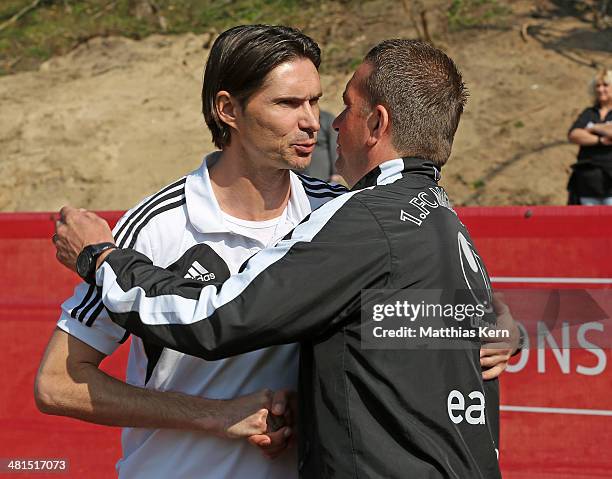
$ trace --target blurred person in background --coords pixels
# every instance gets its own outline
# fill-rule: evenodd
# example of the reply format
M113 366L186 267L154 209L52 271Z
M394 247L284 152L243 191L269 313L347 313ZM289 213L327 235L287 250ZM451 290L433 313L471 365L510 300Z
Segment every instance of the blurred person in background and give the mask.
M580 146L576 163L572 167L573 172L570 177L568 185L569 196L568 205L612 205L612 70L604 70L597 73L590 84L589 90L593 97L594 102L593 106L586 108L579 116L571 127L568 135L569 141Z
M337 158L336 146L337 148L337 133L332 126L335 116L331 113L321 109L319 119L320 127L315 148L312 155L312 160L309 166L304 169L303 173L308 176L336 183L343 183L342 177L336 173L335 163Z

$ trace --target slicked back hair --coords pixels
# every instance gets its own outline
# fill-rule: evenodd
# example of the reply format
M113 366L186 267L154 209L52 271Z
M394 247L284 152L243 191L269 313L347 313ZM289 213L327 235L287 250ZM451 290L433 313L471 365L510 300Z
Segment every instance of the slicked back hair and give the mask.
M468 94L460 73L454 62L440 50L422 41L394 39L384 41L375 46L366 56L364 60L373 67L372 73L364 82L364 92L372 107L379 104L385 106L389 110L392 142L395 149L403 155L427 158L440 167L446 163L450 155L454 137Z
M214 145L221 149L230 143L230 127L219 119L215 105L215 99L218 92L223 90L227 91L239 101L242 106L246 104L250 96L262 86L268 73L281 64L300 58L309 59L318 70L320 63L320 50L316 42L298 30L291 27L263 25L244 25L231 28L222 33L215 41L211 49L205 68L202 92L202 111L207 125L211 132Z

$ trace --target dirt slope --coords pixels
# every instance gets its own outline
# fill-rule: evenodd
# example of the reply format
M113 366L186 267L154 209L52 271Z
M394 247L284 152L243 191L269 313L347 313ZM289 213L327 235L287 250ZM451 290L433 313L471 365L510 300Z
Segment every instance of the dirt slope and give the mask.
M66 203L97 209L125 209L166 183L198 166L203 154L213 147L201 116L199 100L202 70L210 40L209 36L188 34L179 36L154 36L138 42L121 38L95 38L65 56L52 59L35 72L22 73L0 78L0 211L55 210ZM443 183L456 204L564 204L568 167L574 160L576 148L565 143L566 130L580 110L590 102L585 85L594 72L592 63L612 65L612 31L595 31L591 25L569 16L532 17L529 2L516 2L512 28L468 31L442 35L436 40L459 64L472 94L456 140L453 157L443 172ZM325 94L323 106L336 113L340 110L340 95L347 75L323 76ZM370 37L365 29L360 41L373 44L385 31L373 24ZM409 26L396 34L409 35L415 31Z

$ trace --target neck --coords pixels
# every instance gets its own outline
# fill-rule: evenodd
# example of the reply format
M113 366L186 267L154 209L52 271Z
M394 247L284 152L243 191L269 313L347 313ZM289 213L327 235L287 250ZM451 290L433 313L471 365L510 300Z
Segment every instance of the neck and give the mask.
M279 169L271 167L262 167L249 160L244 152L239 152L229 147L224 149L219 159L209 170L213 191L222 211L238 218L253 221L265 221L280 216L287 205L290 194L290 181L289 170Z
M359 173L359 177L355 177L349 186L352 187L371 171L384 162L403 157L391 145L383 144L377 144L375 147L369 150L367 157L362 169Z

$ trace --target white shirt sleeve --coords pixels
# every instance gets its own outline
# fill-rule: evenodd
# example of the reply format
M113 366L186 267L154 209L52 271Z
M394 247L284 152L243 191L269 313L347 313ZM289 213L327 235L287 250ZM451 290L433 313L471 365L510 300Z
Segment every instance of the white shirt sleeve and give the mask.
M56 326L64 331L106 355L110 355L124 342L128 335L125 329L111 321L101 299L101 289L84 282L76 286L73 296L66 300L61 306L61 315ZM151 257L153 253L146 231L144 230L139 232L134 245L135 249ZM115 237L123 224L130 219L133 210L129 210L119 221L113 231Z

